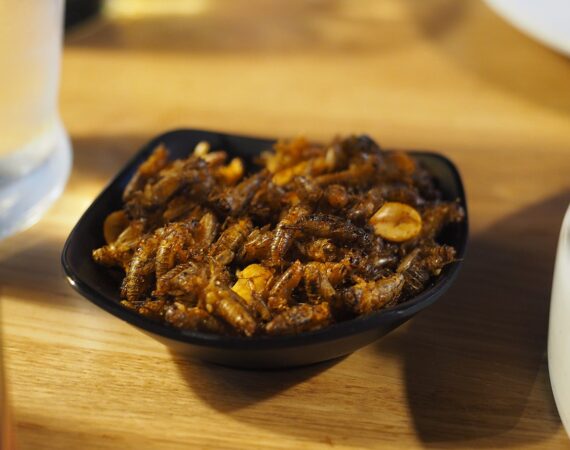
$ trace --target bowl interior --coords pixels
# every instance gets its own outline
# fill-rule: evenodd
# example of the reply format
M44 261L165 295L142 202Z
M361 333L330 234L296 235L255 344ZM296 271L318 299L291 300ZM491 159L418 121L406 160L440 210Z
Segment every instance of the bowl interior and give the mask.
M103 221L109 213L122 207L121 196L126 185L136 169L159 143L165 143L173 159L186 157L200 141L207 140L213 149L224 149L232 156L239 156L249 162L262 151L271 147L273 140L253 138L199 130L176 130L161 135L154 139L135 155L94 201L81 218L69 236L62 253L62 264L71 285L91 301L116 316L147 331L172 339L201 345L235 347L246 345L250 347L260 346L265 348L295 345L311 340L320 341L358 333L394 321L401 322L430 304L447 289L459 268L460 262L447 266L433 284L416 297L394 307L334 325L318 331L292 336L284 336L249 338L219 336L192 331L175 329L145 318L120 306L119 288L123 275L119 270L113 270L97 265L91 257L92 250L104 244L103 231ZM459 174L451 162L441 155L428 152L411 152L434 176L446 200L459 200L467 212L464 192ZM463 258L468 232L467 215L463 222L446 227L438 240L443 243L454 246L459 260Z

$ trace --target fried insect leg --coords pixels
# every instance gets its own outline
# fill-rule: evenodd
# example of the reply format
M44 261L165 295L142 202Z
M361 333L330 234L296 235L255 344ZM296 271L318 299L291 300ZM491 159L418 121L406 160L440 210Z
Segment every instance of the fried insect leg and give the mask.
M252 336L255 332L257 328L257 323L248 310L242 303L239 296L226 286L221 285L219 282L213 281L207 287L205 293L205 309L212 314L224 321L240 334L247 336Z
M127 201L132 198L134 193L141 190L149 179L157 175L161 170L165 168L168 163L168 152L166 148L163 144L159 144L146 161L141 164L125 188L123 195L123 201Z
M326 302L317 305L301 304L290 308L278 315L266 325L265 330L269 335L274 335L297 334L303 332L316 330L329 325L332 319L329 306Z
M259 261L263 260L269 256L271 245L273 238L273 232L268 230L262 230L258 228L254 228L247 237L242 247L239 252L238 258L240 262L247 263L254 261Z
M349 221L333 215L316 213L307 216L303 218L297 223L296 227L306 234L320 238L329 238L341 242L350 242L357 243L364 246L369 245L370 241L370 235L363 229L356 226Z
M252 228L252 224L250 218L242 218L237 221L224 230L213 246L210 255L219 265L227 265L231 263L235 257L236 253L245 241Z
M276 281L269 293L268 305L271 310L276 311L281 311L288 307L291 300L291 294L301 281L303 273L303 267L300 261L295 261Z
M272 243L271 242L269 263L274 266L279 266L283 264L283 259L292 244L295 231L294 226L310 213L311 209L308 205L300 204L290 208L283 218L276 227Z
M194 223L190 222L181 222L169 224L165 229L164 233L157 251L156 258L156 274L159 279L176 265L187 261L190 254L189 249L193 242L193 238L191 233Z
M155 265L155 258L160 241L156 236L150 236L142 241L136 251L130 263L121 288L121 297L131 302L135 302L147 296L153 285L156 263Z
M345 290L342 297L345 306L356 315L365 314L379 310L391 302L396 300L402 291L404 284L404 276L398 273L376 281L367 281L363 280L351 287Z
M223 335L228 333L227 327L218 319L203 309L196 307L187 308L182 303L175 303L167 307L164 314L165 321L177 328L183 329L187 329L206 332L219 334Z

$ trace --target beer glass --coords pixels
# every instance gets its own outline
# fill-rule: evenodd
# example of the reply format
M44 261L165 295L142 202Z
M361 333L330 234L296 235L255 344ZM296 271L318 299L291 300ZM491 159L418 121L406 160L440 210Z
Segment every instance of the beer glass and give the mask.
M0 239L35 222L63 190L69 173L71 158L71 149L68 137L58 114L58 93L63 26L64 0L0 0Z

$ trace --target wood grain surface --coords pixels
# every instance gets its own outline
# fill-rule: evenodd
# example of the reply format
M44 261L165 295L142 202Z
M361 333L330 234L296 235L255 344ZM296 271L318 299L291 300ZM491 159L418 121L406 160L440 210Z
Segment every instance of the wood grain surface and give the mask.
M75 158L72 175L64 195L36 227L0 243L0 280L2 343L17 440L21 449L266 448L447 448L452 449L485 448L547 449L568 448L570 442L561 425L549 385L546 355L549 299L555 249L562 216L570 200L570 61L530 40L499 19L480 2L459 0L265 1L193 0L184 11L115 9L113 15L77 29L67 36L62 73L61 112L72 138ZM341 360L291 371L261 372L239 371L183 359L142 333L93 306L67 286L58 262L64 239L83 211L128 157L155 134L176 127L194 127L267 136L303 135L324 140L337 133L367 132L388 147L431 149L445 154L457 164L464 178L471 213L471 238L465 265L456 284L442 300L387 337Z

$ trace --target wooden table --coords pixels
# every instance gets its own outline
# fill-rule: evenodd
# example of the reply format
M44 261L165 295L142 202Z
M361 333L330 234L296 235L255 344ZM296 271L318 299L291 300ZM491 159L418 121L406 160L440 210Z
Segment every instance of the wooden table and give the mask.
M482 3L457 0L401 1L317 1L309 2L193 0L177 17L158 10L143 14L121 7L112 16L72 32L65 46L60 108L73 141L75 162L66 193L37 226L0 244L0 268L3 344L18 441L22 449L231 448L567 448L570 442L560 423L549 384L546 355L549 297L555 247L563 213L570 201L570 61L528 39L497 18ZM183 125L269 136L303 135L326 140L335 133L368 132L388 147L435 149L454 159L464 176L471 214L470 248L459 281L440 302L382 340L339 361L296 370L277 372L245 372L189 361L171 354L162 345L90 304L67 285L58 263L63 242L76 220L122 163L154 134ZM164 2L179 7L185 2Z

